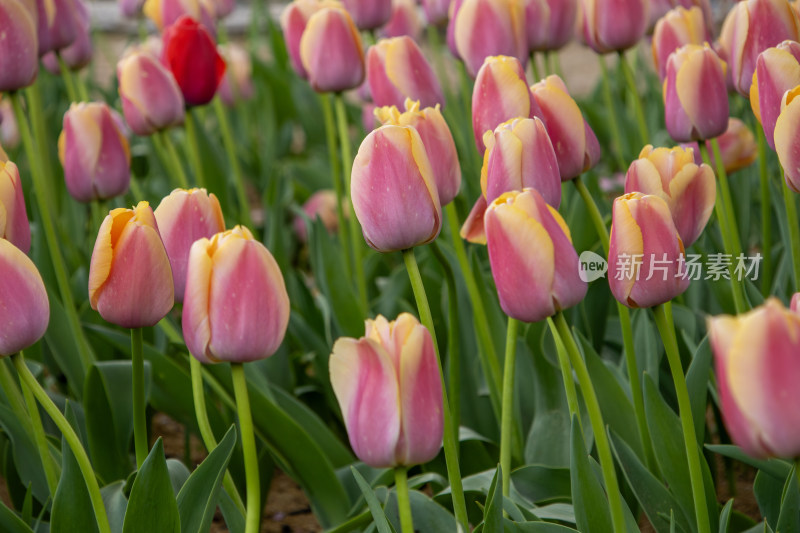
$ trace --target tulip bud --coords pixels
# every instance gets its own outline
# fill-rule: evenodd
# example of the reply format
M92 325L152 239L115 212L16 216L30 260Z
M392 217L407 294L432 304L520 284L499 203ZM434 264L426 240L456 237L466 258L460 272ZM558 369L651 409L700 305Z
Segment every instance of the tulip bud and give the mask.
M182 16L177 22L165 30L163 39L164 45L162 61L172 73L183 95L186 106L190 107L207 104L213 99L226 68L225 62L217 51L215 42L207 30L195 20L187 16Z
M72 14L75 19L76 38L70 45L62 49L58 52L65 65L72 71L78 71L90 63L93 54L90 21L90 15L87 4L81 0L75 0L75 8ZM56 56L56 52L52 51L42 57L42 62L49 72L56 75L60 75L60 67Z
M749 166L757 159L758 151L755 136L740 119L730 117L727 131L716 139L722 156L723 167L728 175L736 171ZM696 142L682 145L694 149L695 162L699 165L703 163L699 150L699 146ZM715 158L710 146L708 147L712 168L716 165Z
M175 290L175 301L179 303L183 302L186 282L186 273L190 249L193 243L202 238L209 238L225 230L225 224L219 201L214 194L208 194L206 189L176 189L163 199L154 212L160 234L170 262Z
M326 7L311 15L300 41L300 57L312 88L318 92L339 92L358 87L364 79L365 71L364 55L361 38L356 27L347 11L338 7Z
M485 216L485 230L491 268L502 309L510 317L526 322L537 322L579 303L587 293L587 284L580 279L578 256L572 244L569 228L557 211L547 203L535 189L526 189L522 192L518 191L505 193L490 203Z
M86 203L94 200L111 198L126 193L130 183L130 165L131 159L128 141L119 129L106 103L73 103L65 114L63 121L63 129L58 141L59 158L64 169L64 175L68 191L76 200Z
M800 193L800 134L797 133L800 126L800 98L796 98L800 93L800 85L787 92L783 98L782 109L776 122L774 134L775 149L784 172L784 178L788 187L793 191Z
M36 0L36 7L38 12L36 35L38 39L38 57L44 56L47 52L60 50L72 44L77 37L78 31L76 24L76 19L74 15L76 0Z
M422 22L419 15L417 5L414 0L393 0L392 5L392 16L385 26L378 31L379 35L384 38L389 38L407 36L416 41L420 39L422 28Z
M776 298L771 298L763 305L738 317L722 316L710 318L708 324L711 346L715 361L721 412L728 432L734 443L749 455L759 458L773 456L794 458L800 455L800 417L795 407L800 399L796 384L800 374L800 315L788 310Z
M716 185L714 171L707 164L695 165L693 150L679 147L655 149L649 144L641 152L638 159L631 164L628 170L625 183L625 193L639 192L646 195L660 196L668 205L676 228L684 246L691 246L701 234L711 216L716 200Z
M528 46L530 51L553 51L561 48L568 43L573 36L575 29L578 10L578 0L525 0L526 9L525 13L526 21L526 30Z
M365 336L359 339L341 338L336 341L329 363L331 384L340 406L352 448L358 458L373 468L416 465L432 460L441 448L443 432L443 410L441 380L431 333L410 314L404 313L391 323L380 315L374 320L367 320Z
M111 211L101 224L91 259L89 275L89 295L91 307L107 321L126 328L136 328L152 326L159 322L171 309L174 303L174 285L168 256L160 236L156 220L148 202L142 201L133 209L118 208Z
M4 98L0 100L0 145L0 151L4 147L10 149L14 149L18 147L20 143L20 134L18 124L9 98ZM0 161L8 161L8 157L4 150L0 155Z
M137 135L146 136L182 123L184 118L184 103L180 88L171 73L150 53L135 51L128 54L118 63L117 70L120 97L126 122Z
M369 246L380 252L403 250L429 243L437 237L441 229L442 215L440 202L432 167L419 133L412 126L381 126L369 134L362 143L354 160L351 182L351 199L356 216L362 227L363 234Z
M446 31L446 43L453 57L459 60L462 59L458 50L455 37L455 25L458 12L464 0L451 0L449 7L449 19Z
M650 17L650 27L654 26L663 17L676 8L681 7L688 10L694 7L700 8L706 27L709 32L713 31L713 14L709 0L650 0L650 5L649 9Z
M634 192L618 197L613 203L609 258L609 284L613 295L622 304L632 308L646 308L665 303L684 292L688 287L690 281L686 273L683 243L675 226L668 204L661 197Z
M181 17L186 16L190 17L202 23L209 32L214 32L214 14L212 6L200 0L146 0L143 7L143 11L146 17L150 19L160 31L164 31L176 23Z
M300 55L300 46L301 38L306 27L309 18L323 6L323 2L316 0L294 0L286 6L281 15L280 22L285 41L288 54L292 67L299 76L304 79L308 77Z
M218 89L219 96L223 102L230 107L234 106L237 101L246 101L252 99L254 95L254 89L252 79L252 66L249 53L240 45L233 43L219 45L220 54L224 57L228 67Z
M33 262L19 249L7 240L0 239L0 357L12 355L36 343L46 332L49 322L49 302L47 292L40 274Z
M271 253L245 227L237 226L231 230L198 240L192 245L189 257L182 322L187 347L192 355L203 363L231 362L244 363L266 358L274 354L282 342L288 325L290 310L289 299L281 272Z
M450 203L458 193L461 183L462 175L456 147L450 130L439 108L438 104L434 107L427 107L421 110L419 102L413 102L407 99L405 103L405 112L401 114L396 107L386 107L376 110L375 115L383 125L410 126L417 130L423 143L427 155L430 162L441 205L444 206Z
M498 56L487 58L477 75L472 98L472 122L475 139L480 155L485 151L483 137L486 131L492 131L500 124L517 117L529 118L541 116L541 112L529 89L522 62L513 57Z
M701 45L710 40L710 35L704 23L702 10L695 6L687 10L681 7L671 10L662 18L656 24L652 40L652 51L659 78L663 81L666 76L666 68L668 57L675 51L685 45L690 44Z
M392 13L392 0L342 0L345 8L351 16L355 24L359 30L374 30L384 25L390 20Z
M725 80L725 64L707 44L703 46L689 44L682 47L670 55L667 64L667 72L664 88L665 116L667 129L672 138L679 142L710 139L719 136L727 130L729 114L728 96Z
M554 74L529 88L539 109L556 152L561 179L567 181L576 178L596 165L599 161L601 156L599 143L592 129L584 119L577 104L570 95L562 79Z
M463 0L455 16L454 37L459 56L464 62L470 75L475 76L488 57L502 55L516 57L523 66L527 61L528 51L525 27L525 11L521 0Z
M422 0L422 4L427 22L435 26L439 26L448 21L449 16L450 0Z
M0 162L0 239L5 239L25 253L29 252L31 241L30 225L27 216L22 186L17 166L12 161Z
M734 87L742 95L749 96L757 59L760 54L768 48L773 47L786 40L800 41L800 22L797 15L786 0L744 0L734 5L728 14L723 25L720 37L720 45L731 72Z
M38 58L37 29L36 20L21 1L15 0L1 0L0 5L0 25L3 29L2 53L0 53L0 92L11 92L28 86L33 83L38 72Z
M774 134L776 121L781 110L781 105L784 94L800 84L800 44L793 41L785 41L776 47L767 49L758 56L752 84L750 88L750 102L754 114L761 124L768 144L771 148L775 148Z
M309 219L313 221L319 218L329 234L334 234L338 231L337 201L337 194L332 190L327 189L318 191L309 198L302 207L303 212ZM294 218L294 230L300 241L306 242L308 238L306 223L303 217L299 215ZM343 198L342 205L345 216L347 216L349 210L345 208L350 204Z
M367 79L373 100L377 106L402 106L407 98L420 101L422 107L432 107L438 104L445 104L441 87L432 68L415 42L410 37L404 36L390 39L383 39L369 49L367 56Z
M800 292L794 294L791 300L790 309L794 312L800 314Z
M636 45L643 38L648 26L648 0L582 0L581 24L584 42L598 54L604 54L609 52L626 50Z

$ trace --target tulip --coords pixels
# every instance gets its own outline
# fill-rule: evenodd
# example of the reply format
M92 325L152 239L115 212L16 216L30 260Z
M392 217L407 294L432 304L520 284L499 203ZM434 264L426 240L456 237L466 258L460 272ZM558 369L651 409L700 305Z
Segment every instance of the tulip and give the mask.
M786 92L783 98L782 109L776 123L774 135L775 147L780 163L784 171L784 178L788 187L793 191L800 193L800 135L798 135L798 126L800 126L800 98L796 98L800 92L800 86Z
M201 22L210 32L214 32L214 15L213 6L200 0L146 0L143 7L143 11L146 17L150 19L159 30L163 31L174 25L182 16L187 16Z
M37 30L36 19L20 0L1 0L0 5L0 25L3 29L4 35L0 57L0 92L11 92L25 87L33 83L38 72L38 57Z
M0 145L0 161L8 161L8 157L3 148L15 149L20 145L20 134L19 129L13 109L9 98L4 98L0 100Z
M535 116L543 116L529 89L522 63L514 57L497 56L487 58L477 75L472 98L472 120L474 137L480 154L485 151L483 137L486 131L492 131L499 125L508 120L519 117L528 118Z
M347 11L338 7L325 7L312 15L308 20L306 28L300 41L300 57L312 88L318 92L339 92L358 87L364 79L365 71L364 56L361 38L355 25Z
M794 294L791 300L790 307L791 310L796 313L800 314L800 292Z
M758 151L755 136L739 118L730 117L727 131L717 139L722 157L723 166L728 174L749 166L757 159ZM692 148L694 152L696 164L701 165L702 159L697 142L683 145ZM715 159L708 141L706 141L712 166L716 164Z
M0 239L0 356L5 357L16 353L36 343L46 332L49 322L49 302L47 292L40 274L33 262L22 251L7 240Z
M419 133L413 127L387 125L374 130L363 141L354 160L351 181L351 199L354 211L368 245L381 253L407 249L430 242L437 237L441 229L442 217L441 206L432 167Z
M126 122L137 135L146 136L182 123L184 118L184 101L179 87L173 76L156 58L147 52L133 51L127 55L118 63L117 70L120 97Z
M225 58L226 63L229 67L218 89L219 96L226 105L230 107L234 106L237 101L246 101L252 99L254 95L254 90L252 78L252 66L249 52L237 44L229 43L218 47L221 55Z
M36 34L38 41L38 54L40 58L47 53L65 48L74 42L78 35L77 18L75 14L77 0L36 0L37 21Z
M342 412L351 445L357 457L366 464L374 468L409 466L428 462L436 456L441 448L444 424L441 381L431 333L410 314L404 313L391 322L379 315L375 320L367 320L365 336L359 339L341 338L336 341L329 363L331 383Z
M592 129L584 119L577 104L570 95L562 79L554 74L529 88L540 110L540 115L545 123L548 134L556 152L561 179L567 181L579 176L596 165L600 159L600 148L599 143Z
M485 217L485 231L492 274L496 285L501 307L509 317L526 322L537 322L579 303L586 294L588 286L580 277L578 256L572 244L569 230L561 215L534 189L506 193L495 199L488 207Z
M634 192L618 197L613 203L609 256L609 284L613 295L622 304L632 308L646 308L665 303L684 292L690 283L684 263L684 246L675 224L667 202L659 196Z
M654 148L649 144L641 152L638 159L631 164L628 170L625 183L625 193L639 192L646 195L653 195L661 197L669 207L674 224L685 246L691 246L701 234L707 223L714 208L716 197L716 185L714 172L711 167L705 164L695 164L694 151L690 148Z
M583 39L587 45L600 55L610 52L626 50L634 46L643 38L648 26L648 0L582 0L581 23Z
M800 84L800 44L793 41L785 41L776 47L767 49L758 56L752 84L750 88L750 100L753 112L761 124L768 144L773 150L775 147L774 136L775 124L780 113L782 100L785 93Z
M525 11L521 0L463 0L455 16L453 34L459 57L464 61L470 75L475 77L487 57L502 55L516 57L523 65L527 61L528 51L525 27Z
M141 328L155 325L172 309L174 302L174 288L169 259L160 235L155 217L148 203L143 201L132 209L118 208L111 211L101 224L92 255L89 274L89 296L92 309L97 310L106 321L127 328Z
M665 117L667 129L672 138L679 142L710 139L721 135L727 130L729 114L727 91L725 80L725 64L707 44L703 46L690 44L682 47L670 55L667 64L667 75L664 84Z
M68 192L77 200L84 203L99 199L111 198L126 193L130 183L130 165L131 159L128 141L119 129L106 103L72 103L63 120L63 129L58 142L59 158L64 169L64 174Z
M393 0L392 5L392 16L385 26L378 31L379 35L384 38L389 38L407 36L416 41L420 39L422 28L422 22L419 15L417 6L415 0Z
M307 24L309 18L323 6L323 3L316 0L294 0L286 6L281 15L280 22L286 45L287 51L292 67L299 76L304 79L308 77L302 62L300 54L300 41Z
M319 219L329 234L334 234L338 231L337 200L336 192L327 189L318 191L312 195L302 206L303 213L312 221ZM308 240L308 235L307 228L304 217L297 215L294 220L294 230L300 241L305 242ZM342 202L345 215L348 213L348 209L344 209L347 203L343 198Z
M445 104L441 87L432 68L415 42L406 36L389 39L383 39L369 49L367 56L367 79L373 100L377 106L403 106L406 98L419 101L423 107L432 107L438 104Z
M211 101L225 72L225 63L216 48L215 42L207 30L195 20L187 16L183 16L163 33L164 47L162 61L172 73L180 88L187 106L191 107L205 104Z
M359 30L374 30L384 25L390 20L392 13L392 0L342 0L345 8L351 16L355 24Z
M709 0L650 0L650 6L649 10L650 16L650 25L653 26L669 12L679 7L689 10L694 7L700 8L706 26L709 32L713 30L713 24L714 20L710 2Z
M169 260L173 276L175 301L179 303L183 302L186 282L186 273L190 249L193 243L202 238L209 238L225 230L225 223L219 202L214 193L210 194L204 189L175 189L161 201L154 214Z
M365 132L370 132L374 129L379 125L378 121L375 116L375 113L378 108L373 103L369 102L364 102L361 109L362 121L362 125Z
M405 112L401 114L396 107L386 107L376 110L375 115L383 125L411 126L417 130L424 145L425 150L432 167L434 180L438 191L440 203L444 206L450 203L458 193L461 183L462 175L456 147L450 130L438 106L421 109L419 102L413 102L407 99L405 103Z
M230 362L243 363L266 358L275 353L283 340L288 325L290 310L289 299L281 272L271 253L245 227L237 226L235 228L195 242L191 247L188 266L182 324L187 347L194 357L204 363Z
M446 30L446 43L453 57L460 60L462 59L458 50L455 37L455 25L458 12L464 0L452 0L450 3L448 12L449 14L449 18Z
M17 166L11 161L0 162L0 239L5 239L25 253L29 252L31 241L30 225L27 216L21 180Z
M574 34L578 12L578 0L527 0L526 9L526 28L529 50L534 51L557 51L568 43Z
M768 48L773 47L786 40L800 41L800 23L798 16L786 0L744 0L734 5L728 14L723 25L720 37L720 46L723 52L722 56L727 62L730 68L734 88L745 97L749 95L758 56Z
M770 298L765 304L743 315L713 317L708 320L708 328L715 361L722 416L733 442L749 455L759 458L772 456L795 458L800 454L800 414L795 407L800 399L796 385L800 372L800 315L786 309L776 298Z
M448 21L449 16L450 0L422 0L422 4L427 22L435 26L439 26Z
M711 40L709 32L704 23L702 10L695 6L688 9L680 7L670 11L662 18L656 24L652 40L652 51L657 71L662 82L666 77L666 69L668 57L675 51L685 45L689 44L702 45L706 42Z
M70 70L76 71L81 69L90 63L93 54L90 21L90 15L87 4L81 0L74 0L75 4L75 8L72 14L75 19L76 36L74 41L68 46L58 51L58 53L65 64ZM48 71L56 75L60 74L60 69L55 51L49 51L42 59L44 65Z

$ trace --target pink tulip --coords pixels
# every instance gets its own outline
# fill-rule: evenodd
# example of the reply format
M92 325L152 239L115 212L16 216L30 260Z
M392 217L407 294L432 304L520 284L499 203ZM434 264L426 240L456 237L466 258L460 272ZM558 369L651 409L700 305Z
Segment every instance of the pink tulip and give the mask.
M58 51L61 58L70 70L76 71L81 69L90 63L93 55L92 40L90 22L90 15L87 4L82 0L74 0L75 8L72 13L74 20L76 35L75 40L68 46ZM42 59L44 66L52 73L57 75L61 73L55 51L49 51Z
M415 0L393 0L392 5L392 15L390 20L378 32L381 37L388 38L407 36L417 42L421 36L422 28L422 22L418 12L418 8Z
M776 298L771 298L763 305L743 315L712 317L707 322L715 362L721 411L725 425L733 441L749 455L760 458L774 456L792 459L800 455L800 412L794 408L800 400L796 384L800 374L800 315L786 309Z
M535 189L504 193L490 204L485 214L485 231L492 273L497 289L501 307L508 316L526 322L537 322L579 303L585 296L588 286L579 276L579 261L568 229L563 219L553 207L549 205Z
M17 166L11 161L0 162L0 239L5 239L25 253L30 250L31 238L30 227L27 215L21 180Z
M296 73L303 79L307 79L308 75L303 65L300 53L300 41L307 24L309 18L327 3L316 0L294 0L286 6L281 15L280 22L286 44L287 50L291 64Z
M440 84L432 68L415 42L410 37L404 36L390 39L383 39L369 49L367 56L367 78L372 98L377 106L403 106L406 98L419 101L423 107L432 107L438 104L444 104L444 98Z
M210 239L202 238L192 245L189 258L182 322L187 347L192 355L204 364L224 361L243 363L267 358L276 352L283 340L289 322L290 304L283 277L275 259L263 244L253 238L249 230L237 225L233 230L217 234Z
M371 467L378 468L415 465L428 462L436 456L441 448L443 432L443 413L441 379L430 332L408 313L404 313L391 323L380 315L374 320L367 320L365 336L359 339L341 338L335 343L330 360L330 379L342 412L352 448L358 458Z
M117 66L117 73L119 84L119 93L126 122L137 135L146 136L173 126L182 124L185 116L185 108L182 94L172 74L160 62L155 56L143 51L134 51L124 56Z
M706 27L710 32L713 28L713 24L714 20L710 2L709 0L650 0L650 6L649 10L650 16L650 26L654 26L661 19L670 11L680 7L688 10L694 7L700 7Z
M89 295L91 307L107 321L126 328L136 328L152 326L159 322L172 308L174 303L174 285L168 256L160 236L156 220L148 202L140 202L134 209L118 208L111 211L101 225L92 255L89 274Z
M352 17L359 30L374 30L384 25L390 20L392 13L392 0L342 0L345 7Z
M520 0L464 0L458 8L455 16L453 34L459 57L463 60L470 75L475 76L488 57L502 55L515 57L524 65L527 61L528 51L525 27L525 16L524 7Z
M38 53L40 58L50 51L56 51L67 47L74 42L78 34L77 18L75 14L77 0L36 0L37 21Z
M5 357L16 353L36 343L46 332L49 322L49 302L47 292L40 274L33 262L22 251L7 240L0 239L0 356Z
M118 4L120 9L121 14L126 18L135 19L139 18L143 13L143 7L146 0L118 0Z
M0 150L4 147L8 149L16 149L20 144L20 134L18 124L10 101L7 97L0 100L0 146ZM0 156L0 160L4 161L8 161L8 156L3 152Z
M761 124L768 144L771 148L775 148L774 134L775 130L775 124L781 111L781 104L785 93L800 84L800 44L793 41L785 41L776 47L767 49L758 56L752 84L750 88L750 102L754 114Z
M652 51L657 71L662 82L666 77L667 60L672 53L683 46L689 44L703 45L706 41L711 41L709 32L703 18L703 11L698 7L694 6L689 9L678 7L668 12L656 24L652 40Z
M380 127L369 134L362 143L354 160L351 182L351 199L355 213L368 245L380 252L398 251L429 243L437 237L441 229L442 217L440 202L432 167L419 133L413 127L388 125Z
M25 87L33 83L38 72L38 59L37 28L36 19L23 3L17 0L0 0L0 26L4 28L3 51L0 55L0 92L11 92Z
M616 51L626 50L633 47L643 38L648 26L648 0L582 0L581 23L583 38L586 44L599 54L603 54Z
M446 30L446 43L450 51L454 58L461 60L462 58L458 50L455 37L456 18L459 10L464 1L465 0L452 0L449 5L449 18Z
M788 187L793 191L800 193L800 135L797 130L800 126L800 98L796 98L800 92L800 86L786 92L783 98L782 109L777 119L774 133L775 149L784 172L784 178Z
M739 118L730 117L727 131L717 139L722 157L722 160L726 173L730 174L736 171L750 166L757 158L758 150L754 134ZM681 146L692 148L694 152L695 162L699 165L703 163L698 143L685 143ZM715 168L716 162L709 141L706 141L712 168Z
M794 294L791 300L790 309L794 312L800 314L800 292Z
M337 200L336 193L332 190L327 189L315 192L302 206L303 212L313 223L318 217L329 234L334 234L338 231ZM306 221L301 215L295 217L293 225L295 232L301 242L307 242L308 236ZM347 216L349 203L343 198L342 205L345 216Z
M447 22L449 17L450 0L422 0L422 4L427 22L432 25L439 26Z
M220 54L224 58L227 65L226 72L218 89L218 94L225 105L232 107L238 102L252 99L255 91L252 78L252 65L249 52L240 45L232 43L217 46Z
M532 22L528 15L532 14L531 10L526 11L526 18L528 26L528 40L529 48L533 51L553 51L561 49L571 40L575 32L578 13L578 0L538 0L544 6L541 12L543 16L541 31L537 31L535 25L532 36L530 26ZM529 0L529 7L537 0Z
M356 27L347 11L339 7L326 7L311 15L300 41L300 56L310 84L316 92L339 92L358 87L363 81L365 72L364 57L361 38Z

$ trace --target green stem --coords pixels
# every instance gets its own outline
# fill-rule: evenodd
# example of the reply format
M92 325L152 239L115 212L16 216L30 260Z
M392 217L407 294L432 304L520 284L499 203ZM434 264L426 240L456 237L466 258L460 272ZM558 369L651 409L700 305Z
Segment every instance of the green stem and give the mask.
M331 95L327 94L321 94L320 101L322 106L325 126L326 140L329 157L329 166L331 170L331 177L333 186L337 199L336 208L339 240L342 248L347 273L352 271L351 264L352 260L350 247L350 243L348 239L348 222L345 217L344 208L344 200L349 192L344 192L341 177L341 168L338 162L336 150L337 142L335 121L331 101Z
M468 521L461 474L458 462L458 438L455 432L446 389L436 334L428 301L413 248L402 252L414 294L421 322L429 331L433 341L442 384L442 400L444 420L444 431L443 444L448 476L451 486L451 491L456 520L465 531L469 531Z
M583 200L602 245L602 247L607 255L609 248L609 234L604 220L595 201L583 182L580 175L572 181Z
M217 441L213 433L208 417L203 386L202 364L191 355L189 356L194 406L199 430L205 446L210 454L217 446ZM226 470L223 481L223 487L244 517L246 512L246 508L236 487L230 472Z
M201 188L206 188L205 177L200 152L198 136L198 127L196 118L192 109L187 109L185 115L185 129L187 137L187 147L192 168L197 186Z
M236 155L235 145L228 117L221 100L218 96L213 99L213 105L221 131L223 142L233 174L235 188L240 210L240 221L249 228L253 230L253 225L242 171L239 160Z
M629 95L633 103L636 118L641 140L643 146L649 144L650 138L646 121L642 100L636 85L636 81L632 70L625 56L624 51L619 51L619 59L625 80Z
M22 391L27 408L27 413L30 419L34 438L43 467L50 494L54 497L57 489L59 475L48 445L47 439L38 408L35 397L29 387L23 387Z
M551 317L548 317L547 321L555 342L558 359L564 385L567 402L570 415L570 419L576 418L583 433L583 425L580 413L578 398L566 348L560 336L557 328Z
M358 221L353 210L353 204L349 201L349 224L351 248L359 298L362 308L366 314L369 309L366 280L364 274L362 258L362 245L363 239ZM346 111L343 95L338 93L335 97L335 108L341 152L345 190L346 195L350 196L350 184L353 160L348 130Z
M789 231L795 291L800 291L800 224L798 221L798 217L794 193L789 189L783 176L783 169L782 171L783 196L787 214L787 223Z
M755 123L755 129L757 130L758 144L759 173L761 205L761 224L762 234L761 245L763 252L761 295L766 298L770 293L772 282L772 249L771 241L772 237L771 224L771 199L767 160L767 145L763 129L759 123Z
M595 440L609 504L614 532L621 533L626 530L622 502L609 442L598 399L585 362L582 357L571 331L562 312L558 312L553 319L564 344L577 377L586 406Z
M174 175L180 188L187 189L189 188L189 183L178 153L172 140L167 132L162 130L154 134L155 143L161 143L166 154L167 160L171 162L169 165L171 173Z
M598 58L602 73L603 98L608 115L608 122L613 142L615 147L614 154L617 165L617 170L624 171L626 167L623 155L623 145L618 118L611 89L610 78L604 56L598 54Z
M735 211L728 180L718 142L716 138L710 140L716 164L717 175L722 193L723 200L725 203L725 210L727 215L731 241L734 247L733 251L736 259L743 250L739 234L737 221L736 220Z
M87 102L91 100L90 99L88 90L87 85L84 79L80 74L76 74L73 78L77 92L81 101Z
M678 401L679 411L689 469L691 483L695 509L697 526L699 533L711 533L710 525L697 440L696 438L689 394L679 354L671 308L672 303L668 302L654 308L655 320L664 344L673 380Z
M85 374L94 360L94 355L85 337L78 317L64 260L59 247L52 216L54 211L48 201L50 193L50 188L43 173L42 160L36 153L36 145L32 136L27 119L23 111L18 93L12 92L10 96L15 115L22 137L23 143L29 162L36 200L53 268L62 302L73 339L77 346L81 364ZM33 102L29 102L32 114L36 108Z
M20 353L11 357L13 361L24 387L28 387L62 433L76 459L85 482L96 519L100 533L110 533L111 530L99 486L93 468L77 434L64 416L47 394L27 367L23 355Z
M59 52L55 52L61 76L64 82L68 97L72 103L80 101L74 83L72 73L63 60Z
M541 79L541 78L536 58L536 53L531 51L530 58L531 70L532 72L534 83L538 83Z
M247 504L245 533L257 533L260 527L261 505L259 471L258 459L251 412L246 380L243 364L239 363L231 363L231 369L235 396L240 426L246 478Z
M506 348L504 366L502 400L501 435L500 460L501 467L503 496L508 497L510 493L511 467L511 442L514 408L514 381L517 337L519 323L516 319L508 317Z
M39 162L42 174L47 179L51 178L54 174L51 167L50 152L51 144L44 113L44 107L42 99L40 84L35 83L25 89L26 97L28 105L28 111L30 115L30 120L33 131L34 146L40 158ZM47 199L48 204L54 208L58 207L52 192L49 187L47 191L48 196Z
M395 489L397 496L398 508L398 512L400 519L402 533L414 533L413 519L410 501L407 476L408 468L401 466L394 468L395 478Z
M142 328L131 328L131 350L132 372L133 406L134 439L137 468L141 468L149 453L148 439L147 434L144 368Z

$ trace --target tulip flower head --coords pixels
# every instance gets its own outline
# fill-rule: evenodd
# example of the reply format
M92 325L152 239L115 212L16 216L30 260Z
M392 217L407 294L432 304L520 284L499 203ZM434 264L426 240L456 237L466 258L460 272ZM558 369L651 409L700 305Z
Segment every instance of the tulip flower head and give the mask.
M215 363L223 361L243 363L267 358L276 352L282 342L288 325L290 304L283 277L276 261L264 245L254 239L250 231L243 227L237 226L231 230L195 241L190 250L182 321L184 337L190 353L202 363Z
M739 118L730 117L727 131L716 139L722 156L723 165L727 175L749 166L756 160L758 153L758 148L754 134ZM681 145L694 149L695 161L698 165L702 164L702 158L699 150L699 146L697 142ZM712 168L716 166L715 157L708 145ZM710 141L706 141L707 146Z
M427 23L436 26L440 26L446 23L449 18L450 0L422 0L422 5Z
M373 30L379 28L389 22L392 14L392 0L342 0L344 6L351 16L355 24L359 30Z
M30 227L27 215L21 180L17 166L11 161L0 162L0 239L5 239L25 253L29 252L31 241Z
M625 183L625 193L637 192L661 197L668 205L676 228L685 246L691 246L701 234L711 215L716 201L716 185L714 171L706 164L696 165L693 149L677 147L671 149L665 148L654 148L650 144L641 151L638 159L631 164L628 170Z
M800 86L786 92L783 98L782 109L775 126L775 148L781 165L784 171L784 178L788 187L793 191L800 193L800 135L798 135L798 127L800 127L800 98L796 98L800 93Z
M75 13L77 0L36 0L37 23L36 36L38 40L38 54L40 58L51 51L56 51L67 47L74 42L78 34ZM19 1L20 6L24 3Z
M525 0L526 32L529 50L534 51L552 51L560 49L570 41L574 34L578 10L578 0Z
M49 302L47 292L40 274L33 262L21 250L5 239L0 239L0 357L12 355L36 343L46 332L49 322Z
M183 95L187 108L206 104L212 100L225 72L225 62L217 50L214 40L206 28L189 16L184 15L165 30L163 38L164 46L162 61L172 73Z
M626 50L634 46L643 38L648 26L649 19L648 6L649 0L582 0L581 21L582 34L584 42L598 54Z
M368 245L379 252L388 252L402 250L429 243L437 237L441 229L442 217L440 201L432 166L419 133L411 126L386 125L372 131L363 141L354 160L351 181L351 199L354 211Z
M487 58L500 55L515 57L523 65L527 62L528 50L525 26L525 8L522 0L463 0L458 6L453 23L453 38L459 56L464 62L470 75L475 77Z
M662 82L666 76L666 69L668 57L676 50L688 44L702 45L706 42L711 41L709 32L705 24L702 11L698 6L694 6L689 9L678 7L670 11L662 18L656 24L652 40L652 51L657 71Z
M763 305L745 314L737 316L717 316L708 320L711 347L714 355L722 415L727 429L734 443L749 455L758 458L774 456L794 459L800 455L800 413L794 408L800 400L796 383L800 376L800 314L787 309L776 298L771 298Z
M796 313L800 314L800 292L794 294L791 300L790 307L791 310Z
M227 106L232 107L238 101L246 101L252 99L254 95L254 88L252 78L252 65L249 53L241 45L231 43L219 46L220 54L224 57L228 67L218 89L218 93L221 99Z
M609 282L612 294L622 304L632 308L646 308L665 303L684 292L690 283L684 263L684 245L676 228L667 202L659 196L634 192L618 197L613 204L609 257Z
M406 99L405 104L405 112L401 113L395 106L376 109L375 115L382 125L410 126L416 129L419 134L432 167L434 177L441 205L444 206L450 203L458 193L461 183L462 175L456 147L450 130L439 108L438 104L434 107L427 107L420 110L420 103Z
M380 468L421 464L432 460L441 448L443 433L443 407L441 381L431 333L407 312L391 322L379 315L375 320L366 320L366 335L360 339L342 338L336 341L329 362L331 383L340 406L352 448L358 458L371 467Z
M93 52L89 10L87 4L82 0L74 0L75 8L72 13L74 20L76 36L73 42L66 47L57 52L67 67L73 71L77 71L89 64L93 56ZM50 51L42 59L44 66L52 73L58 75L60 70L55 51Z
M710 0L650 0L649 12L650 14L650 26L657 26L658 21L668 14L671 11L679 7L689 10L694 7L700 8L705 24L709 31L713 31L713 15L711 7Z
M415 0L393 0L392 5L392 16L385 26L379 30L379 35L384 38L389 38L407 36L415 41L419 40L422 30L422 23Z
M758 56L750 90L750 102L754 114L761 124L768 144L771 148L775 148L774 132L777 119L781 111L781 105L785 93L800 84L800 43L793 41L785 41L776 47L767 49Z
M303 65L300 53L300 41L307 24L309 18L315 13L327 4L339 5L333 2L329 2L314 0L294 0L286 6L281 15L280 22L286 45L287 50L291 64L296 73L303 79L307 79L307 73Z
M299 46L302 64L312 88L318 92L338 92L356 88L363 82L365 74L364 52L360 35L350 15L339 5L332 5L321 9L311 15L302 34Z
M37 23L36 16L27 9L23 2L16 0L1 0L0 5L0 25L3 29L4 35L2 50L0 54L0 92L10 92L26 87L34 82L38 71L38 57Z
M143 7L143 12L154 24L162 32L177 22L181 17L186 16L190 17L204 25L210 32L214 32L214 13L212 5L202 0L145 0Z
M438 104L444 105L444 98L440 84L433 70L417 44L408 35L389 39L383 39L369 49L367 56L367 79L372 98L377 106L393 106L402 107L406 99L419 100L423 107L432 107Z
M122 133L107 104L93 102L72 104L63 119L63 129L58 142L59 158L64 169L64 175L68 191L76 200L86 203L94 200L112 198L127 192L130 181L130 166L131 158L128 140Z
M146 0L118 0L118 4L120 9L121 14L126 18L135 19L139 17L143 14L143 7Z
M159 322L172 308L174 303L174 285L168 256L160 235L154 213L147 202L141 202L132 209L117 208L111 211L101 224L91 259L89 275L89 295L91 307L107 321L126 328L136 328L152 326Z
M318 217L329 234L334 234L338 231L337 200L337 194L332 190L327 189L315 192L302 206L303 213L313 222ZM308 232L305 219L300 215L295 217L293 226L294 230L300 241L305 242L308 240ZM349 211L349 204L346 199L342 199L343 212L346 217Z
M497 289L501 307L508 316L526 322L537 322L579 303L585 296L588 286L580 277L578 256L572 244L570 232L562 217L534 188L506 193L495 199L489 206L485 215L486 238L492 273Z

